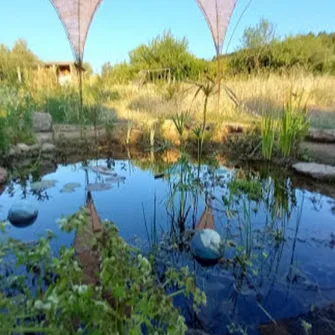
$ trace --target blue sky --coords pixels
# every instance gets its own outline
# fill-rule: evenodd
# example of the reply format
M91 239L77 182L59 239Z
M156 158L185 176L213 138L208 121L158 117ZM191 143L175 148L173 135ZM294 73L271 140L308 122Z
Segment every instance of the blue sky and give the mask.
M113 64L128 59L128 52L140 44L147 42L165 30L170 30L178 37L188 37L190 49L197 57L210 58L214 56L215 51L209 30L195 0L104 0L93 21L86 45L85 60L91 63L94 69L98 71L103 63L109 61ZM0 42L11 47L18 38L25 39L32 51L45 61L72 59L71 50L60 22L49 0L0 0ZM261 17L268 19L275 24L277 33L282 36L299 33L326 31L335 31L335 0L253 0L241 23L233 37L229 52L239 47L243 30L248 26L257 24ZM227 35L226 42L230 39L232 29L249 0L239 0Z

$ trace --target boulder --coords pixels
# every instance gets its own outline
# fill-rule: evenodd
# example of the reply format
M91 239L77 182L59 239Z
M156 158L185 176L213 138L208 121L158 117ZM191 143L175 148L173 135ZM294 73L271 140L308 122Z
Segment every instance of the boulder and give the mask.
M322 180L335 180L335 166L321 164L315 163L309 163L301 162L293 165L293 169L297 172L304 175L309 176L315 179Z
M34 223L38 215L38 211L33 205L26 201L20 201L16 203L10 208L8 215L8 219L11 223L13 225L17 227L25 227L29 226Z
M32 115L32 123L34 132L38 132L36 133L43 132L51 132L52 128L52 118L50 114L48 113L34 112Z
M190 246L192 254L198 259L205 262L213 262L217 261L221 258L223 254L222 249L222 243L221 237L215 230L209 229L202 229L196 231L191 241Z
M16 145L17 151L21 153L22 154L28 154L30 151L30 149L28 145L23 143L20 143Z
M0 167L0 185L1 185L6 183L8 179L8 175L7 171L3 168Z
M44 143L42 146L41 151L43 154L47 154L54 153L56 150L56 146L50 143Z
M317 129L313 128L309 130L307 137L308 140L317 142L334 143L335 143L335 130L333 129Z

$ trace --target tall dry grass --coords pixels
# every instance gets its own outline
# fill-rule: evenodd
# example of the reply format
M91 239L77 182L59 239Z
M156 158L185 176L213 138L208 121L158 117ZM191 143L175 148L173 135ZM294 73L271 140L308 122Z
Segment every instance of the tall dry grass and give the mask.
M335 77L329 76L316 76L297 73L281 76L272 74L265 76L237 78L226 80L225 84L235 93L241 103L241 108L236 108L236 106L224 91L221 93L220 106L218 106L218 96L212 96L209 101L208 108L208 122L216 123L225 121L240 122L250 122L256 119L255 115L269 115L273 117L279 117L285 104L292 94L301 97L302 103L307 105L311 118L312 126L335 128ZM203 98L201 94L194 98L197 88L191 84L176 84L171 95L171 87L162 85L158 86L149 84L143 87L139 87L135 85L117 85L110 88L119 92L121 97L119 101L113 102L111 107L115 109L120 118L130 120L136 123L148 122L149 120L170 118L178 112L188 112L191 119L198 122L202 118Z

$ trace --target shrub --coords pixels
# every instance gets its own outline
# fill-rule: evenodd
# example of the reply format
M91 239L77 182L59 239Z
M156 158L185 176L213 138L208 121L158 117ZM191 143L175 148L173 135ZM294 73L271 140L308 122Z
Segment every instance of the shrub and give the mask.
M105 230L98 236L87 231L87 214L85 210L59 222L65 232L77 229L87 237L86 247L96 251L100 256L100 271L97 275L100 285L88 284L85 280L85 275L75 258L75 250L62 248L58 258L53 258L50 245L52 237L50 233L33 247L21 244L15 241L1 242L0 249L2 271L8 275L2 278L0 294L0 333L10 333L94 334L177 334L184 334L186 330L185 321L173 304L173 297L183 294L193 299L195 307L205 301L205 297L196 287L193 279L186 268L179 271L171 269L165 273L164 283L160 283L155 273L153 264L136 250L125 243L118 235L116 226L109 222L104 222ZM15 255L20 271L13 271L13 257L7 265L5 261L9 250L15 250Z

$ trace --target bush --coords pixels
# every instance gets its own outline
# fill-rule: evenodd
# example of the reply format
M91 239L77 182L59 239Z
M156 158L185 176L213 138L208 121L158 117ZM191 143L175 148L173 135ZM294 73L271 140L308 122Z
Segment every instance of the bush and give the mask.
M50 244L51 234L40 240L38 244L32 248L10 240L6 243L0 244L0 256L8 254L8 250L14 250L20 275L12 269L13 261L6 265L5 258L1 258L2 273L8 273L1 281L0 300L0 332L11 333L92 334L137 334L184 334L186 330L185 320L173 305L173 297L182 294L192 299L195 307L205 301L205 297L196 287L193 279L186 268L179 271L170 269L165 273L164 283L160 283L154 271L153 264L136 250L127 245L118 235L117 228L111 222L104 222L105 230L98 236L87 231L87 214L84 210L66 219L61 219L60 224L65 231L79 230L78 234L84 233L87 238L87 247L100 255L100 271L96 275L100 285L88 284L83 271L75 258L75 250L62 248L59 257L53 259Z

